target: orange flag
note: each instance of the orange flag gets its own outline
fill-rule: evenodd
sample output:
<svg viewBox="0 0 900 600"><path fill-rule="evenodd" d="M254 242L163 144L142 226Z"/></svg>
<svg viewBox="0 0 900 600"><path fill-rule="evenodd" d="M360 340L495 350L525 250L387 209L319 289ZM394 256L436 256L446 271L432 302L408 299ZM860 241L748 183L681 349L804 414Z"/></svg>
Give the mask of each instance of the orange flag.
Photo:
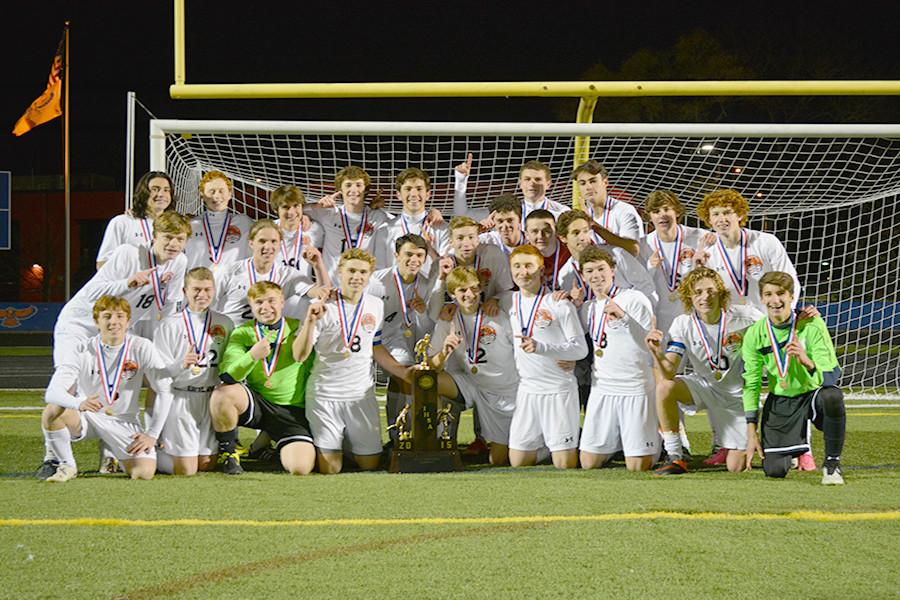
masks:
<svg viewBox="0 0 900 600"><path fill-rule="evenodd" d="M53 119L61 115L62 82L65 47L65 33L64 33L53 60L46 90L34 101L16 123L12 132L16 136L21 136L37 126Z"/></svg>

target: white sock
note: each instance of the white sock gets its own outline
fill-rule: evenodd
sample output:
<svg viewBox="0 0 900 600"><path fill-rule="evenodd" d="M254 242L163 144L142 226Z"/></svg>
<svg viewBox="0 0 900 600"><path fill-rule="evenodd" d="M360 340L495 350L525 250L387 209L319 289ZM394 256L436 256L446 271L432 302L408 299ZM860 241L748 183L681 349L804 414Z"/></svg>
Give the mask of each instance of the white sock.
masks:
<svg viewBox="0 0 900 600"><path fill-rule="evenodd" d="M679 432L663 431L662 434L664 447L670 459L683 459L683 450L682 441Z"/></svg>
<svg viewBox="0 0 900 600"><path fill-rule="evenodd" d="M47 435L48 431L42 429L44 438L45 452L43 460L45 462L54 460L58 461L58 459L54 453L48 439Z"/></svg>
<svg viewBox="0 0 900 600"><path fill-rule="evenodd" d="M174 462L172 456L165 452L157 450L156 456L157 472L165 474L174 474Z"/></svg>
<svg viewBox="0 0 900 600"><path fill-rule="evenodd" d="M678 431L680 440L681 448L686 448L689 452L691 447L686 431L684 424L684 413L681 411L679 419L679 431Z"/></svg>
<svg viewBox="0 0 900 600"><path fill-rule="evenodd" d="M71 445L71 437L68 428L64 427L59 430L43 430L46 443L49 447L51 452L57 457L61 464L65 464L73 467L77 467Z"/></svg>
<svg viewBox="0 0 900 600"><path fill-rule="evenodd" d="M536 464L539 464L545 460L551 457L551 452L547 446L543 446L537 450L536 455Z"/></svg>

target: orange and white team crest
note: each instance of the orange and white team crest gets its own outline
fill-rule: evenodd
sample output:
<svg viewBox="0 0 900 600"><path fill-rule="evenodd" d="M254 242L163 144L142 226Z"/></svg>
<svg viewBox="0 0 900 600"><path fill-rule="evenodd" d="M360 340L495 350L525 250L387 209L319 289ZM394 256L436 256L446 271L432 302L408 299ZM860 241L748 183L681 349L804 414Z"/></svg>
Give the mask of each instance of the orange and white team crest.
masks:
<svg viewBox="0 0 900 600"><path fill-rule="evenodd" d="M483 290L487 284L488 284L492 276L492 271L487 268L480 268L477 273Z"/></svg>
<svg viewBox="0 0 900 600"><path fill-rule="evenodd" d="M535 323L535 328L544 329L552 323L554 319L552 313L548 309L540 308L536 316Z"/></svg>
<svg viewBox="0 0 900 600"><path fill-rule="evenodd" d="M486 344L490 344L495 341L497 335L496 330L492 327L488 325L483 325L480 330L480 337L481 343Z"/></svg>
<svg viewBox="0 0 900 600"><path fill-rule="evenodd" d="M734 332L727 335L724 341L724 345L727 351L732 353L736 353L741 350L742 342L742 336L739 332Z"/></svg>
<svg viewBox="0 0 900 600"><path fill-rule="evenodd" d="M680 254L678 270L680 274L684 275L691 271L694 267L693 261L695 256L695 251L691 248L684 248Z"/></svg>
<svg viewBox="0 0 900 600"><path fill-rule="evenodd" d="M123 366L123 370L122 375L123 379L131 380L140 368L139 364L133 360L127 360Z"/></svg>
<svg viewBox="0 0 900 600"><path fill-rule="evenodd" d="M375 316L371 313L365 313L361 319L361 326L366 332L370 333L374 332L376 325L376 321Z"/></svg>
<svg viewBox="0 0 900 600"><path fill-rule="evenodd" d="M241 235L241 231L237 226L233 225L229 225L227 230L225 239L226 243L236 243L240 241Z"/></svg>
<svg viewBox="0 0 900 600"><path fill-rule="evenodd" d="M749 274L755 278L757 278L762 275L764 264L760 258L756 256L747 256L745 260L745 266Z"/></svg>
<svg viewBox="0 0 900 600"><path fill-rule="evenodd" d="M214 325L210 330L210 334L217 343L221 343L225 341L226 333L224 327L220 325Z"/></svg>

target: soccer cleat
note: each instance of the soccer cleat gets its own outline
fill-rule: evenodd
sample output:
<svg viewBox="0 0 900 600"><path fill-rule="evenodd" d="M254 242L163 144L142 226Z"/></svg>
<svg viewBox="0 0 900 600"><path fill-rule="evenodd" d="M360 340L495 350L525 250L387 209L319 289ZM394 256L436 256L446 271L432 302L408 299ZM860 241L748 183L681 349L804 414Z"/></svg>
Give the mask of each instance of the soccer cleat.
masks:
<svg viewBox="0 0 900 600"><path fill-rule="evenodd" d="M489 448L484 439L479 437L473 440L466 448L463 452L464 455L478 455L489 452Z"/></svg>
<svg viewBox="0 0 900 600"><path fill-rule="evenodd" d="M688 472L687 463L682 459L669 459L663 466L654 471L654 475L659 476L674 475L678 475L686 473Z"/></svg>
<svg viewBox="0 0 900 600"><path fill-rule="evenodd" d="M263 462L272 462L277 456L275 448L271 444L260 447L256 449L251 448L246 454L247 459Z"/></svg>
<svg viewBox="0 0 900 600"><path fill-rule="evenodd" d="M46 479L47 482L56 483L66 482L77 477L78 471L75 466L64 464L59 464L55 473Z"/></svg>
<svg viewBox="0 0 900 600"><path fill-rule="evenodd" d="M218 463L220 464L220 468L223 473L229 475L241 475L244 471L240 464L240 456L235 452L230 453L221 453L218 458Z"/></svg>
<svg viewBox="0 0 900 600"><path fill-rule="evenodd" d="M816 471L816 465L813 456L809 451L799 456L798 461L797 469L800 471Z"/></svg>
<svg viewBox="0 0 900 600"><path fill-rule="evenodd" d="M822 484L825 485L844 485L844 480L842 476L842 471L839 463L832 463L824 465L822 471L823 471Z"/></svg>
<svg viewBox="0 0 900 600"><path fill-rule="evenodd" d="M57 472L59 465L59 460L51 459L43 462L35 475L36 478L40 480L46 480Z"/></svg>
<svg viewBox="0 0 900 600"><path fill-rule="evenodd" d="M110 475L118 473L119 469L119 462L115 457L111 456L105 456L102 460L99 470L99 474L105 474Z"/></svg>
<svg viewBox="0 0 900 600"><path fill-rule="evenodd" d="M722 465L727 463L727 458L729 450L726 448L719 447L716 451L702 462L706 465Z"/></svg>

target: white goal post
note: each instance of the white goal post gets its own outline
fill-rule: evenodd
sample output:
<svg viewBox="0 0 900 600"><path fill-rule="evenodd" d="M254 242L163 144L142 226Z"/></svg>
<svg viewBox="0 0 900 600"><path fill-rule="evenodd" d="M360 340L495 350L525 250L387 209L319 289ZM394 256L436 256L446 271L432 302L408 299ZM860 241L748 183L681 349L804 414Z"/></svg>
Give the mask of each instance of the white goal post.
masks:
<svg viewBox="0 0 900 600"><path fill-rule="evenodd" d="M818 304L833 334L845 375L842 384L871 395L895 397L900 386L900 152L900 125L648 124L207 121L157 120L150 121L150 169L170 172L175 182L180 211L195 213L201 210L197 186L203 171L223 170L235 183L235 209L257 218L268 215L268 192L285 183L299 186L311 201L332 191L335 171L351 163L363 167L372 176L374 193L384 197L389 210L397 208L392 179L407 166L421 167L432 176L433 205L448 214L453 208L453 168L472 152L475 161L468 187L469 207L483 208L500 193L515 192L519 169L526 160L538 159L549 166L554 178L548 196L569 205L572 201L571 173L578 137L590 137L589 157L600 161L609 170L611 194L640 208L649 192L662 188L673 190L688 208L688 223L697 224L692 212L705 193L724 186L738 189L751 203L750 227L771 232L783 241L798 270L805 301Z"/></svg>

